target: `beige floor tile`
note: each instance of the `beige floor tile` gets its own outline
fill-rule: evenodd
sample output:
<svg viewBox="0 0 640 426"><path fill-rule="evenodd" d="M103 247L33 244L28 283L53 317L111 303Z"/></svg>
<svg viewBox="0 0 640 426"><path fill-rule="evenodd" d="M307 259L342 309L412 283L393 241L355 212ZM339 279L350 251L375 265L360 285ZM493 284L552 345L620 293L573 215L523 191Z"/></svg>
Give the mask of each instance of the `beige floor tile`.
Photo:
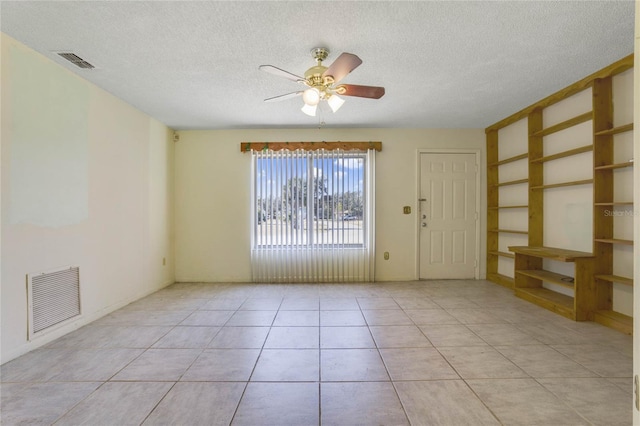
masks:
<svg viewBox="0 0 640 426"><path fill-rule="evenodd" d="M199 355L197 359L193 362L182 376L180 381L247 381L249 378L256 364L260 351L257 349L207 349Z"/></svg>
<svg viewBox="0 0 640 426"><path fill-rule="evenodd" d="M393 381L412 380L429 380L452 379L459 379L460 377L439 352L433 348L404 348L400 349L379 349L385 364Z"/></svg>
<svg viewBox="0 0 640 426"><path fill-rule="evenodd" d="M586 368L594 372L603 377L613 378L632 377L633 373L633 358L611 349L597 345L553 345L552 347Z"/></svg>
<svg viewBox="0 0 640 426"><path fill-rule="evenodd" d="M234 311L222 311L203 310L199 311L195 311L179 324L183 326L224 326L234 313Z"/></svg>
<svg viewBox="0 0 640 426"><path fill-rule="evenodd" d="M220 330L220 327L206 327L196 326L190 327L179 326L174 328L162 338L153 345L154 348L206 348L209 344Z"/></svg>
<svg viewBox="0 0 640 426"><path fill-rule="evenodd" d="M147 426L156 425L229 425L232 419L245 387L245 383L211 382L181 382L176 384L151 414L143 424Z"/></svg>
<svg viewBox="0 0 640 426"><path fill-rule="evenodd" d="M326 349L371 348L375 348L375 344L368 327L320 327L320 342L321 348Z"/></svg>
<svg viewBox="0 0 640 426"><path fill-rule="evenodd" d="M397 310L401 308L395 301L392 297L358 297L357 300L361 310L388 310L386 309Z"/></svg>
<svg viewBox="0 0 640 426"><path fill-rule="evenodd" d="M297 311L319 311L319 298L305 298L285 297L279 309L282 311L286 311L290 310Z"/></svg>
<svg viewBox="0 0 640 426"><path fill-rule="evenodd" d="M439 306L444 309L476 309L482 307L468 298L451 295L444 295L442 296L437 296L431 297L431 300ZM455 291L452 293L460 293Z"/></svg>
<svg viewBox="0 0 640 426"><path fill-rule="evenodd" d="M493 310L485 309L455 308L451 308L446 311L463 324L490 324L505 323L505 321L491 314Z"/></svg>
<svg viewBox="0 0 640 426"><path fill-rule="evenodd" d="M321 381L386 381L390 380L389 376L377 350L373 349L322 349L320 355L321 363Z"/></svg>
<svg viewBox="0 0 640 426"><path fill-rule="evenodd" d="M440 352L463 379L494 378L519 378L530 377L525 372L493 348L488 346L472 346L470 347L445 347L439 348Z"/></svg>
<svg viewBox="0 0 640 426"><path fill-rule="evenodd" d="M107 380L120 370L139 356L144 351L141 349L82 349L80 350L67 350L62 353L63 357L57 360L56 364L52 366L48 372L49 381L92 381Z"/></svg>
<svg viewBox="0 0 640 426"><path fill-rule="evenodd" d="M177 381L195 360L202 351L199 349L149 349L114 376L113 380L126 381Z"/></svg>
<svg viewBox="0 0 640 426"><path fill-rule="evenodd" d="M408 420L393 386L390 382L357 382L353 383L321 383L321 424L326 426L333 425L409 425Z"/></svg>
<svg viewBox="0 0 640 426"><path fill-rule="evenodd" d="M335 310L329 311L320 311L320 326L365 326L366 323L360 310L343 310L341 311Z"/></svg>
<svg viewBox="0 0 640 426"><path fill-rule="evenodd" d="M469 324L468 328L490 345L496 346L499 345L534 345L541 343L529 334L522 331L513 325L509 324Z"/></svg>
<svg viewBox="0 0 640 426"><path fill-rule="evenodd" d="M330 311L339 310L360 310L360 307L355 297L324 297L320 299L320 310L332 310Z"/></svg>
<svg viewBox="0 0 640 426"><path fill-rule="evenodd" d="M404 310L427 309L441 309L438 305L427 297L394 297L394 299L399 306Z"/></svg>
<svg viewBox="0 0 640 426"><path fill-rule="evenodd" d="M253 382L248 384L231 425L245 425L249 426L264 425L293 425L297 426L306 425L319 425L319 384L315 383L261 383Z"/></svg>
<svg viewBox="0 0 640 426"><path fill-rule="evenodd" d="M475 346L485 346L488 344L479 337L466 326L465 325L445 324L434 324L430 325L419 326L421 330L428 338L435 347Z"/></svg>
<svg viewBox="0 0 640 426"><path fill-rule="evenodd" d="M498 346L495 348L506 357L534 378L555 377L593 377L597 375L551 347L544 345L528 345L524 346Z"/></svg>
<svg viewBox="0 0 640 426"><path fill-rule="evenodd" d="M309 348L319 348L319 327L272 327L270 331L264 346L266 348L296 348L300 349Z"/></svg>
<svg viewBox="0 0 640 426"><path fill-rule="evenodd" d="M99 387L103 382L49 382L47 383L3 383L0 387L1 405L0 416L0 424L8 426L13 425L42 424L52 424L60 417Z"/></svg>
<svg viewBox="0 0 640 426"><path fill-rule="evenodd" d="M460 324L460 322L443 309L422 309L420 310L405 310L405 312L410 319L417 325L442 324Z"/></svg>
<svg viewBox="0 0 640 426"><path fill-rule="evenodd" d="M285 382L298 381L315 382L319 380L319 351L311 349L264 349L260 355L254 372L251 377L251 381Z"/></svg>
<svg viewBox="0 0 640 426"><path fill-rule="evenodd" d="M319 316L319 311L317 310L300 311L296 310L290 310L286 311L280 310L277 314L273 326L277 327L284 326L313 326L317 327L320 325Z"/></svg>
<svg viewBox="0 0 640 426"><path fill-rule="evenodd" d="M469 385L479 397L497 417L503 424L524 425L588 425L588 422L581 417L570 407L533 379L480 379L476 380L466 380Z"/></svg>
<svg viewBox="0 0 640 426"><path fill-rule="evenodd" d="M244 298L233 299L231 298L214 298L202 305L199 309L204 310L217 310L234 311L240 308L246 299Z"/></svg>
<svg viewBox="0 0 640 426"><path fill-rule="evenodd" d="M576 410L589 421L595 425L619 426L632 424L632 414L629 408L630 395L619 388L614 384L603 378L546 378L537 381L563 401ZM600 409L602 405L607 406L607 410Z"/></svg>
<svg viewBox="0 0 640 426"><path fill-rule="evenodd" d="M385 310L381 309L379 310L364 310L362 311L366 321L369 326L386 325L414 325L414 323L402 310L396 309L397 310L387 309Z"/></svg>
<svg viewBox="0 0 640 426"><path fill-rule="evenodd" d="M48 344L46 348L73 348L78 349L82 348L86 349L95 348L148 348L169 332L173 328L168 326L100 326L87 325Z"/></svg>
<svg viewBox="0 0 640 426"><path fill-rule="evenodd" d="M373 326L369 328L374 338L377 347L382 348L401 348L424 347L431 347L432 345L422 332L417 326L411 325L413 326Z"/></svg>
<svg viewBox="0 0 640 426"><path fill-rule="evenodd" d="M226 324L228 326L271 326L276 315L277 311L246 310L248 311L236 311Z"/></svg>
<svg viewBox="0 0 640 426"><path fill-rule="evenodd" d="M269 327L223 327L209 344L209 348L262 348L264 344L270 329Z"/></svg>
<svg viewBox="0 0 640 426"><path fill-rule="evenodd" d="M166 310L154 311L136 311L118 310L99 319L92 323L94 325L123 325L146 326L174 326L178 324L191 314L192 311L170 311Z"/></svg>
<svg viewBox="0 0 640 426"><path fill-rule="evenodd" d="M499 425L499 422L462 380L437 380L435 381L419 381L399 382L395 384L401 401L413 426L441 426L482 425Z"/></svg>
<svg viewBox="0 0 640 426"><path fill-rule="evenodd" d="M247 299L241 306L239 309L244 310L263 311L278 310L282 302L282 298L274 297L253 297Z"/></svg>
<svg viewBox="0 0 640 426"><path fill-rule="evenodd" d="M78 425L82 424L91 425L139 425L148 415L174 384L170 382L109 382L104 384L87 398L77 405L55 424L60 425Z"/></svg>

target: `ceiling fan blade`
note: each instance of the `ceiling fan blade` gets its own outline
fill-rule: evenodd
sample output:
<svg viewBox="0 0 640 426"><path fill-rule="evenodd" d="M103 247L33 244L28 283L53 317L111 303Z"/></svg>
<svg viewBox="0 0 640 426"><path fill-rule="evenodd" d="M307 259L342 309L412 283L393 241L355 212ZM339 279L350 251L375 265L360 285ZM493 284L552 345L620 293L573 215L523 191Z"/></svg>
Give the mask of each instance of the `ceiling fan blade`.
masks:
<svg viewBox="0 0 640 426"><path fill-rule="evenodd" d="M270 65L260 65L259 69L275 75L289 79L298 82L302 82L305 80L304 78L274 66Z"/></svg>
<svg viewBox="0 0 640 426"><path fill-rule="evenodd" d="M361 64L362 60L358 56L349 53L343 52L329 67L323 74L323 77L328 76L332 76L335 82L339 81L351 72Z"/></svg>
<svg viewBox="0 0 640 426"><path fill-rule="evenodd" d="M378 99L382 97L385 93L385 88L383 87L370 86L347 84L343 84L338 87L338 89L343 88L345 89L344 93L341 89L337 92L341 95L367 98Z"/></svg>
<svg viewBox="0 0 640 426"><path fill-rule="evenodd" d="M299 96L303 94L303 91L296 91L298 92L293 92L286 94L281 95L265 99L264 102L274 102L281 101L293 98Z"/></svg>

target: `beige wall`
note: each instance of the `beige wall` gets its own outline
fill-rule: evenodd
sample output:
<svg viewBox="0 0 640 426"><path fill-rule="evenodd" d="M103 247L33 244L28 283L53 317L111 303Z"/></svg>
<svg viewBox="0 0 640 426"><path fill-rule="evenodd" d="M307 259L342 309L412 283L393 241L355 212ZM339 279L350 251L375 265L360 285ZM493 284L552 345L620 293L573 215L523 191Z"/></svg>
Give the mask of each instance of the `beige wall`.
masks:
<svg viewBox="0 0 640 426"><path fill-rule="evenodd" d="M1 341L1 362L5 362L172 282L174 277L172 232L173 212L173 132L165 126L7 36L2 35L2 99L2 141L1 152L2 170ZM26 338L27 324L26 276L68 266L80 267L82 318L29 342ZM163 256L168 263L163 267Z"/></svg>
<svg viewBox="0 0 640 426"><path fill-rule="evenodd" d="M416 280L417 262L417 157L419 149L476 149L481 151L481 160L480 252L481 276L484 277L486 207L485 142L484 131L480 129L315 129L311 130L250 130L182 131L176 147L176 281L250 281L250 154L240 153L240 142L248 141L382 141L383 149L376 158L376 281ZM402 207L412 206L412 215L404 215ZM390 252L390 259L385 261L382 257L385 251Z"/></svg>

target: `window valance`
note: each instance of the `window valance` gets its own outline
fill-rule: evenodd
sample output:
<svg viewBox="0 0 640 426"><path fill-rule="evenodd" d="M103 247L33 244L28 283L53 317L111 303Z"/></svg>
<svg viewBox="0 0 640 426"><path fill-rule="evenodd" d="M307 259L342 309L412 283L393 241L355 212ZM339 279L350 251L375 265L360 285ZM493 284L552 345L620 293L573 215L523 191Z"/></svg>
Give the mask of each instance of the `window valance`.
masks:
<svg viewBox="0 0 640 426"><path fill-rule="evenodd" d="M313 151L323 149L329 151L341 149L346 151L355 150L364 151L369 150L382 151L382 142L378 141L354 141L350 142L336 141L331 142L323 141L318 142L241 142L240 146L241 152L260 151L270 150L274 151L287 150L294 151L300 149L307 151Z"/></svg>

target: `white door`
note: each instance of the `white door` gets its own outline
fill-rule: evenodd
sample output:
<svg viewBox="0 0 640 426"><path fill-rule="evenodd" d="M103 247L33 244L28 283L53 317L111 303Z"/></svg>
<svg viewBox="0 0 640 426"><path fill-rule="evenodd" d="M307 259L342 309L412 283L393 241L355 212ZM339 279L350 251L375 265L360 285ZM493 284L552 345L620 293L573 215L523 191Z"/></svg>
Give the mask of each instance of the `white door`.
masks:
<svg viewBox="0 0 640 426"><path fill-rule="evenodd" d="M476 279L477 259L477 234L476 230L478 218L476 207L476 180L477 170L475 153L420 153L420 186L419 221L420 258L419 273L420 279Z"/></svg>

